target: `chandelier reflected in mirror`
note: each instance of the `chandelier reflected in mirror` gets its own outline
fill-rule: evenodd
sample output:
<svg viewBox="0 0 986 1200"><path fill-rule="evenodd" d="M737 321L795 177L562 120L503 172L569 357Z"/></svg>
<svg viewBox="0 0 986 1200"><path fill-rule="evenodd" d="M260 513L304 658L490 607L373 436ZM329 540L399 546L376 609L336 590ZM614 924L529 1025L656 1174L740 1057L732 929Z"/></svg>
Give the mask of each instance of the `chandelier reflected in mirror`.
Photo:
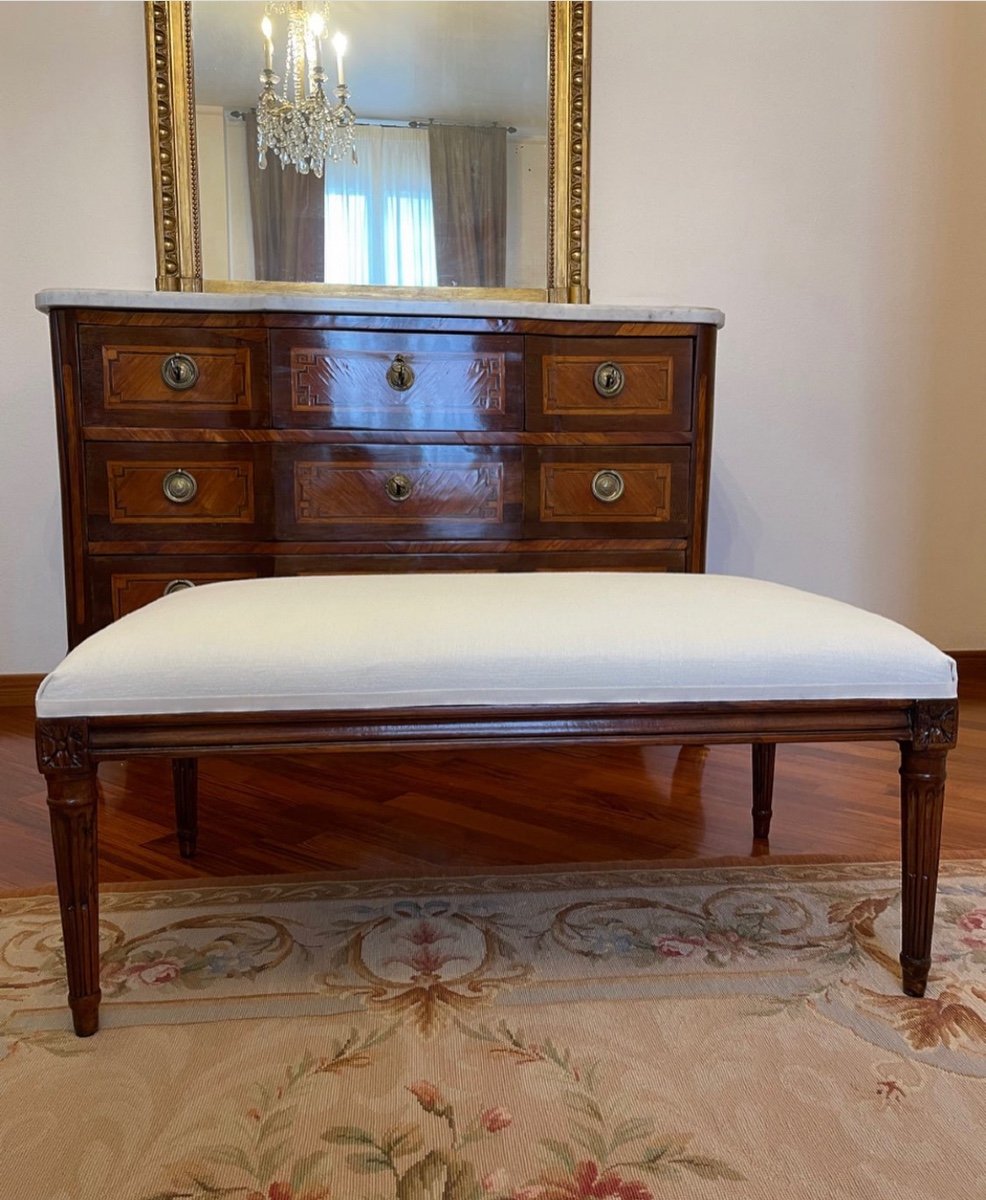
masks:
<svg viewBox="0 0 986 1200"><path fill-rule="evenodd" d="M266 168L268 150L278 158L282 167L292 166L300 173L322 177L326 159L337 162L350 155L355 164L355 115L349 105L349 90L345 82L344 67L347 39L340 31L331 39L336 58L338 83L335 88L336 104L331 104L325 93L325 75L322 65L322 42L328 27L329 4L325 3L307 4L302 0L273 1L267 4L261 27L264 37L265 65L260 77L263 88L257 104L257 143L259 167ZM278 94L276 89L281 80L273 71L274 46L272 16L287 16L284 93Z"/></svg>

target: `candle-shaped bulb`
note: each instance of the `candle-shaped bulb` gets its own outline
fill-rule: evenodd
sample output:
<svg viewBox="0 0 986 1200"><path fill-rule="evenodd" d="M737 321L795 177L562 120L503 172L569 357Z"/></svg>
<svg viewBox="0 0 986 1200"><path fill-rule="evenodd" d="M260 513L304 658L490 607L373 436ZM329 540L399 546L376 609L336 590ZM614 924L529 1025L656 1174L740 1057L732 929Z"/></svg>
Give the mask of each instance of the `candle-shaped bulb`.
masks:
<svg viewBox="0 0 986 1200"><path fill-rule="evenodd" d="M332 39L332 44L336 53L338 82L340 86L345 85L344 68L343 60L348 46L348 38L341 32L337 32Z"/></svg>
<svg viewBox="0 0 986 1200"><path fill-rule="evenodd" d="M265 68L272 71L273 57L272 24L268 16L265 15L262 20L261 27L265 40Z"/></svg>
<svg viewBox="0 0 986 1200"><path fill-rule="evenodd" d="M320 43L324 32L325 25L323 16L317 12L313 12L309 18L308 26L313 39L314 47L314 60L313 64L316 68L321 67L321 47Z"/></svg>

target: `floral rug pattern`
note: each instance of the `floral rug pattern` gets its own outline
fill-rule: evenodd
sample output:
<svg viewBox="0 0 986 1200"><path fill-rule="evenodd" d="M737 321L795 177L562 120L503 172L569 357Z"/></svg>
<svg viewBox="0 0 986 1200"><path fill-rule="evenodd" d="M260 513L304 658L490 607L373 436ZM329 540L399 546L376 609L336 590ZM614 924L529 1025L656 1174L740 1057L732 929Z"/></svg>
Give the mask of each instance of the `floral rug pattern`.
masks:
<svg viewBox="0 0 986 1200"><path fill-rule="evenodd" d="M392 1200L656 1200L660 1197L976 1196L986 1165L980 1129L986 1116L986 862L945 864L941 873L932 977L926 999L906 998L898 988L899 882L895 866L856 864L569 872L462 879L358 882L280 880L103 893L101 915L103 1009L101 1034L81 1041L69 1033L56 902L49 896L0 899L0 1194L32 1200L113 1196L125 1200ZM54 1132L71 1153L40 1153Z"/></svg>

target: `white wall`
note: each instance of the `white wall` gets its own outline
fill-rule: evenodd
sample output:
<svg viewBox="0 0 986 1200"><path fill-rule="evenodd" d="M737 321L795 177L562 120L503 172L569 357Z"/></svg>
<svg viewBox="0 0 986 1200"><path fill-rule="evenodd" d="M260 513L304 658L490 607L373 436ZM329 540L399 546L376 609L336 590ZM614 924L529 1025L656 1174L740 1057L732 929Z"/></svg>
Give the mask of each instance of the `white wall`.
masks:
<svg viewBox="0 0 986 1200"><path fill-rule="evenodd" d="M902 619L949 648L986 648L986 404L976 333L986 314L986 151L986 6L979 4L607 3L594 5L589 284L595 301L668 299L723 307L728 323L720 336L711 503L710 570L750 574L826 592Z"/></svg>
<svg viewBox="0 0 986 1200"><path fill-rule="evenodd" d="M986 56L986 6L975 4L662 4L605 0L594 7L590 276L594 300L708 303L728 312L720 342L709 566L811 587L888 612L951 648L986 648L986 486L982 464L986 414L976 332L985 310L986 108L980 64ZM128 3L0 4L0 37L7 74L1 152L7 178L0 202L4 359L0 468L5 500L0 521L0 672L40 671L55 663L64 646L58 485L47 329L32 305L35 291L48 287L152 287L154 273L142 4ZM54 84L81 62L87 69L79 85Z"/></svg>
<svg viewBox="0 0 986 1200"><path fill-rule="evenodd" d="M65 630L59 488L47 319L33 309L36 291L54 287L154 287L155 264L142 3L0 3L0 45L3 49L3 110L0 119L0 163L5 174L0 192L0 232L3 260L0 276L0 336L3 348L0 382L0 673L36 672L52 666L65 650Z"/></svg>

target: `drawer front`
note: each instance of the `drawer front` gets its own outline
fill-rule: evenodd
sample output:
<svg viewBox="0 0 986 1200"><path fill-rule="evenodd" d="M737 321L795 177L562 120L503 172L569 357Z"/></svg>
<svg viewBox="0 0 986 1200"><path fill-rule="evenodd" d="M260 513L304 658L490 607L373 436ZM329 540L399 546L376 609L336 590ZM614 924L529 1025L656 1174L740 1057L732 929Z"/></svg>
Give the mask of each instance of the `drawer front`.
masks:
<svg viewBox="0 0 986 1200"><path fill-rule="evenodd" d="M197 558L173 556L136 557L116 556L96 556L91 561L91 593L93 614L98 626L104 625L176 590L226 580L254 578L271 573L270 559L216 556Z"/></svg>
<svg viewBox="0 0 986 1200"><path fill-rule="evenodd" d="M296 540L373 536L492 537L521 526L523 462L519 448L499 447L408 446L308 447L277 449L278 537Z"/></svg>
<svg viewBox="0 0 986 1200"><path fill-rule="evenodd" d="M566 338L532 337L527 340L527 428L534 430L618 430L689 431L692 425L693 344L691 338Z"/></svg>
<svg viewBox="0 0 986 1200"><path fill-rule="evenodd" d="M523 340L519 337L292 331L276 330L271 335L274 388L274 423L280 427L298 426L341 429L452 430L515 430L523 427Z"/></svg>
<svg viewBox="0 0 986 1200"><path fill-rule="evenodd" d="M264 330L234 335L215 331L178 328L121 328L83 327L80 331L80 367L84 417L87 424L104 426L247 427L269 424L267 408L267 350Z"/></svg>
<svg viewBox="0 0 986 1200"><path fill-rule="evenodd" d="M563 531L569 536L583 534L599 536L602 531L615 536L632 533L661 537L686 537L689 532L689 515L691 508L688 447L616 447L604 449L581 449L542 448L534 453L535 462L527 473L527 515L544 531Z"/></svg>
<svg viewBox="0 0 986 1200"><path fill-rule="evenodd" d="M681 572L687 568L683 551L587 551L575 549L551 551L502 551L485 555L481 550L468 553L438 552L369 553L354 555L337 555L285 556L277 559L275 574L288 576L374 573L403 574L427 571L458 573L520 572L561 570Z"/></svg>
<svg viewBox="0 0 986 1200"><path fill-rule="evenodd" d="M259 533L269 513L269 454L266 447L183 444L177 445L100 443L87 448L87 483L90 538L94 540L161 538L236 538Z"/></svg>

